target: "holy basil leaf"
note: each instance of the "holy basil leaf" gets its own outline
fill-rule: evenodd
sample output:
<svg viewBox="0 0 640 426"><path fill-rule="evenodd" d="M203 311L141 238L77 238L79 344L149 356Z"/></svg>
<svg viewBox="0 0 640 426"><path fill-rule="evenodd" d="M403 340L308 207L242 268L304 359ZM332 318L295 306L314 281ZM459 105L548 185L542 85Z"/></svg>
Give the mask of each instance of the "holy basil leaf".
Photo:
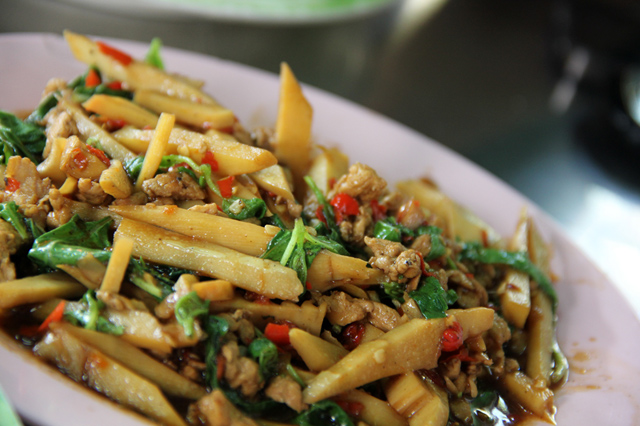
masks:
<svg viewBox="0 0 640 426"><path fill-rule="evenodd" d="M25 122L34 124L38 125L42 123L46 114L57 105L58 101L55 93L51 93L41 101L37 108L29 115Z"/></svg>
<svg viewBox="0 0 640 426"><path fill-rule="evenodd" d="M25 217L20 213L18 205L13 201L4 203L0 203L0 217L13 226L16 230L22 239L27 239L29 235L28 229L26 224Z"/></svg>
<svg viewBox="0 0 640 426"><path fill-rule="evenodd" d="M277 373L278 361L279 361L278 354L278 350L276 345L268 339L263 337L260 337L253 340L248 347L248 353L259 365L262 378L266 380L273 376Z"/></svg>
<svg viewBox="0 0 640 426"><path fill-rule="evenodd" d="M128 175L133 181L137 180L143 165L144 160L145 156L137 156L131 159L126 160L123 166Z"/></svg>
<svg viewBox="0 0 640 426"><path fill-rule="evenodd" d="M457 299L456 293L452 290L445 292L440 283L435 277L427 277L421 281L420 287L416 290L409 293L409 296L414 299L425 318L429 319L434 318L442 318L446 317L446 311L449 305L454 303Z"/></svg>
<svg viewBox="0 0 640 426"><path fill-rule="evenodd" d="M222 208L225 214L227 214L230 218L238 220L245 220L251 218L263 219L267 211L266 203L261 198L243 199L235 196L223 200Z"/></svg>
<svg viewBox="0 0 640 426"><path fill-rule="evenodd" d="M82 326L87 329L117 335L123 334L123 327L115 325L101 315L101 311L105 308L105 304L96 298L94 290L88 290L84 295L80 302L68 302L65 306L64 316L66 320L74 324Z"/></svg>
<svg viewBox="0 0 640 426"><path fill-rule="evenodd" d="M483 247L478 243L465 243L459 255L459 260L469 260L481 263L490 264L503 264L528 274L538 285L542 290L550 299L555 311L558 301L557 295L549 279L530 259L526 252L511 252L503 250Z"/></svg>
<svg viewBox="0 0 640 426"><path fill-rule="evenodd" d="M307 410L297 416L293 421L294 424L301 426L353 426L353 423L345 411L336 403L330 400L325 400L312 405L308 410Z"/></svg>
<svg viewBox="0 0 640 426"><path fill-rule="evenodd" d="M36 238L27 256L39 265L50 268L55 268L61 264L75 266L79 260L90 254L105 265L110 259L111 252L103 249L110 247L109 236L109 228L112 218L106 218L93 222L84 222L75 214L70 221L61 226L43 234Z"/></svg>
<svg viewBox="0 0 640 426"><path fill-rule="evenodd" d="M10 157L15 155L28 158L35 164L39 164L42 159L42 155L46 142L46 137L43 128L39 125L28 122L24 122L12 114L4 111L0 111L0 159L3 164L7 164Z"/></svg>
<svg viewBox="0 0 640 426"><path fill-rule="evenodd" d="M385 295L393 300L398 300L401 304L405 302L403 295L405 290L405 285L400 284L395 282L382 283L382 288Z"/></svg>
<svg viewBox="0 0 640 426"><path fill-rule="evenodd" d="M131 258L127 271L127 279L132 283L153 296L158 300L162 300L173 291L173 287L180 275L194 273L191 271L166 265L162 265L146 262L142 259Z"/></svg>
<svg viewBox="0 0 640 426"><path fill-rule="evenodd" d="M151 40L148 52L145 57L145 61L146 63L155 67L161 70L164 70L164 64L161 55L162 42L160 38L156 37Z"/></svg>
<svg viewBox="0 0 640 426"><path fill-rule="evenodd" d="M195 291L193 291L179 298L175 305L175 315L177 322L183 326L187 337L192 337L194 332L194 323L196 318L201 315L205 315L208 313L210 301L202 300Z"/></svg>
<svg viewBox="0 0 640 426"><path fill-rule="evenodd" d="M426 234L430 236L431 249L428 255L424 256L424 261L430 261L440 257L446 254L446 247L444 243L443 239L441 235L443 231L441 228L434 226L421 226L414 231L415 237Z"/></svg>
<svg viewBox="0 0 640 426"><path fill-rule="evenodd" d="M381 220L375 223L374 230L374 236L375 238L387 240L396 242L400 242L402 237L402 231L393 223L387 220Z"/></svg>

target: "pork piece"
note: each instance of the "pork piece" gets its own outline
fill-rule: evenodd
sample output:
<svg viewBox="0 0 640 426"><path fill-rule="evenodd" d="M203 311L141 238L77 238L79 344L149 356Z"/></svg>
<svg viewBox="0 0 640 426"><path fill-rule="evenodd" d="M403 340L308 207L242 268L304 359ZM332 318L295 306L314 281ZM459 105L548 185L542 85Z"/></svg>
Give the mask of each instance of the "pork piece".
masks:
<svg viewBox="0 0 640 426"><path fill-rule="evenodd" d="M16 278L16 273L14 264L10 261L10 256L16 253L23 241L18 233L11 224L1 219L0 220L0 282L12 280Z"/></svg>
<svg viewBox="0 0 640 426"><path fill-rule="evenodd" d="M364 247L364 239L366 235L370 235L372 232L374 224L372 217L371 207L367 206L360 206L358 215L353 218L345 218L339 225L340 234L342 239L348 243L360 247Z"/></svg>
<svg viewBox="0 0 640 426"><path fill-rule="evenodd" d="M362 204L371 202L373 200L377 200L386 188L387 184L385 180L377 175L374 169L366 165L359 163L355 163L349 169L348 173L340 178L336 183L331 191L329 198L331 198L336 194L345 193L359 200Z"/></svg>
<svg viewBox="0 0 640 426"><path fill-rule="evenodd" d="M399 210L397 215L398 221L401 225L405 226L412 230L414 230L426 223L428 218L422 209L419 204L415 199L411 199L400 206Z"/></svg>
<svg viewBox="0 0 640 426"><path fill-rule="evenodd" d="M488 299L488 295L486 289L476 280L469 277L460 270L451 270L446 272L448 277L448 282L447 284L449 288L454 288L458 294L458 304L464 308L469 308L481 306L486 306Z"/></svg>
<svg viewBox="0 0 640 426"><path fill-rule="evenodd" d="M502 345L511 338L511 333L508 325L506 321L496 313L494 316L494 321L491 329L487 331L484 339L487 347L487 353L493 362L492 370L496 375L500 375L504 372L505 366L505 353Z"/></svg>
<svg viewBox="0 0 640 426"><path fill-rule="evenodd" d="M70 114L65 110L54 108L47 115L47 123L45 131L47 139L47 145L43 153L44 157L47 157L51 148L51 145L55 139L59 137L66 138L79 133L74 120Z"/></svg>
<svg viewBox="0 0 640 426"><path fill-rule="evenodd" d="M85 202L96 206L105 204L112 198L107 194L106 194L98 182L87 178L82 178L78 180L78 191L75 197L80 201Z"/></svg>
<svg viewBox="0 0 640 426"><path fill-rule="evenodd" d="M326 317L332 324L336 324L342 326L361 320L365 319L375 326L387 332L400 324L400 314L392 308L381 303L352 297L343 292L334 292L327 296L321 296L318 303L327 302L327 312Z"/></svg>
<svg viewBox="0 0 640 426"><path fill-rule="evenodd" d="M205 190L198 185L188 174L177 172L169 172L160 174L153 178L144 181L142 185L143 191L151 198L171 197L175 200L192 200L194 199L201 200L205 198L206 194Z"/></svg>
<svg viewBox="0 0 640 426"><path fill-rule="evenodd" d="M235 389L239 388L244 396L251 397L255 395L264 385L259 372L259 367L257 363L249 358L245 357L240 357L238 344L233 340L222 347L221 352L224 359L224 378L231 387Z"/></svg>
<svg viewBox="0 0 640 426"><path fill-rule="evenodd" d="M55 188L51 188L49 192L49 199L52 209L52 211L48 213L47 220L47 225L51 228L56 228L68 222L73 217L73 213L71 209L71 205L72 201L61 194L59 190Z"/></svg>
<svg viewBox="0 0 640 426"><path fill-rule="evenodd" d="M48 200L48 195L51 183L49 178L41 179L35 164L30 159L16 156L10 158L5 171L5 180L14 179L14 185L17 189L10 191L5 188L4 195L4 202L14 201L20 207L20 211L28 218L32 218L39 226L44 227L47 214L50 210L50 206Z"/></svg>
<svg viewBox="0 0 640 426"><path fill-rule="evenodd" d="M373 256L369 259L369 263L375 268L382 270L392 282L405 283L423 274L421 268L422 263L421 256L416 250L408 249L399 243L381 239L366 237L364 239L365 243L373 252Z"/></svg>
<svg viewBox="0 0 640 426"><path fill-rule="evenodd" d="M258 423L242 414L232 403L227 400L224 394L221 390L217 389L203 397L196 403L191 405L188 410L187 419L191 425L210 426L258 426Z"/></svg>
<svg viewBox="0 0 640 426"><path fill-rule="evenodd" d="M43 99L50 94L54 92L63 90L63 89L67 88L67 83L65 79L59 78L51 78L46 84L45 88L42 95L42 99Z"/></svg>
<svg viewBox="0 0 640 426"><path fill-rule="evenodd" d="M251 132L251 137L255 146L268 150L272 150L272 144L275 138L275 134L273 130L269 128L263 127L258 127Z"/></svg>
<svg viewBox="0 0 640 426"><path fill-rule="evenodd" d="M266 396L278 402L284 403L295 411L300 412L306 410L309 406L302 401L302 390L300 385L295 381L289 377L283 375L279 375L273 379L265 391Z"/></svg>

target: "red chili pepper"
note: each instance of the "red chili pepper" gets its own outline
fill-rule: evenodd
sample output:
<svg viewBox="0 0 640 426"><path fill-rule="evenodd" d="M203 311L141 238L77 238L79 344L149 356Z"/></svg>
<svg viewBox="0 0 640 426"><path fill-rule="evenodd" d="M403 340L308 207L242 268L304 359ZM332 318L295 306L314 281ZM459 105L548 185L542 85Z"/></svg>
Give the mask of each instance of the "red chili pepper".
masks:
<svg viewBox="0 0 640 426"><path fill-rule="evenodd" d="M7 177L9 178L6 178L6 183L5 190L9 192L14 192L20 188L21 182L11 177Z"/></svg>
<svg viewBox="0 0 640 426"><path fill-rule="evenodd" d="M102 162L108 167L110 166L110 160L103 151L99 149L89 145L87 145L87 147L88 151L92 153L94 155Z"/></svg>
<svg viewBox="0 0 640 426"><path fill-rule="evenodd" d="M220 354L216 356L216 363L217 367L216 376L219 381L224 377L224 373L226 362L226 358L222 355Z"/></svg>
<svg viewBox="0 0 640 426"><path fill-rule="evenodd" d="M217 184L219 188L221 196L224 198L230 198L233 194L233 188L234 176L228 176L228 177L217 181Z"/></svg>
<svg viewBox="0 0 640 426"><path fill-rule="evenodd" d="M423 275L428 275L430 274L426 267L426 263L424 260L422 253L418 252L417 252L420 259L421 264L420 267Z"/></svg>
<svg viewBox="0 0 640 426"><path fill-rule="evenodd" d="M120 81L113 81L107 84L108 89L109 88L113 90L122 90L122 82Z"/></svg>
<svg viewBox="0 0 640 426"><path fill-rule="evenodd" d="M350 351L358 347L361 342L364 335L365 329L364 325L360 323L351 323L343 329L340 336L340 340L343 345L346 349Z"/></svg>
<svg viewBox="0 0 640 426"><path fill-rule="evenodd" d="M344 214L349 215L357 215L359 211L359 204L354 198L349 195L345 193L339 193L334 196L330 203L334 208Z"/></svg>
<svg viewBox="0 0 640 426"><path fill-rule="evenodd" d="M336 404L340 406L349 416L357 418L361 413L364 408L363 404L359 402L352 401L336 400Z"/></svg>
<svg viewBox="0 0 640 426"><path fill-rule="evenodd" d="M442 347L443 351L448 352L452 352L458 349L463 343L463 331L461 325L456 320L453 325L446 329L443 334L442 341Z"/></svg>
<svg viewBox="0 0 640 426"><path fill-rule="evenodd" d="M370 204L371 205L373 217L375 221L378 221L383 219L386 218L387 214L387 207L384 205L378 204L380 203L376 200L372 200Z"/></svg>
<svg viewBox="0 0 640 426"><path fill-rule="evenodd" d="M333 186L334 188L336 182L336 178L335 177L331 177L328 182L329 188L329 189L333 189Z"/></svg>
<svg viewBox="0 0 640 426"><path fill-rule="evenodd" d="M282 324L268 323L265 329L264 336L275 344L281 346L290 345L289 332L290 328L287 324Z"/></svg>
<svg viewBox="0 0 640 426"><path fill-rule="evenodd" d="M85 86L89 88L97 86L101 83L101 79L99 75L94 68L90 68L85 79Z"/></svg>
<svg viewBox="0 0 640 426"><path fill-rule="evenodd" d="M117 61L123 65L128 66L132 61L133 63L133 58L127 54L111 46L100 41L97 41L96 43L101 53L110 56Z"/></svg>
<svg viewBox="0 0 640 426"><path fill-rule="evenodd" d="M85 154L84 154L80 148L77 148L72 151L71 158L73 162L78 170L85 170L88 165L88 160Z"/></svg>
<svg viewBox="0 0 640 426"><path fill-rule="evenodd" d="M62 320L66 303L66 301L62 300L58 304L54 309L47 317L38 328L38 332L42 332L46 330L52 322L58 322Z"/></svg>
<svg viewBox="0 0 640 426"><path fill-rule="evenodd" d="M206 164L210 165L212 171L215 172L219 170L219 166L218 163L215 158L213 153L210 151L206 151L202 160L201 164Z"/></svg>
<svg viewBox="0 0 640 426"><path fill-rule="evenodd" d="M448 356L440 361L445 362L447 362L454 359L459 359L460 361L467 362L472 362L476 359L470 356L467 348L463 346L456 351L452 353L448 354Z"/></svg>
<svg viewBox="0 0 640 426"><path fill-rule="evenodd" d="M327 226L329 226L328 225L324 212L323 206L318 206L315 213L317 219L319 220Z"/></svg>

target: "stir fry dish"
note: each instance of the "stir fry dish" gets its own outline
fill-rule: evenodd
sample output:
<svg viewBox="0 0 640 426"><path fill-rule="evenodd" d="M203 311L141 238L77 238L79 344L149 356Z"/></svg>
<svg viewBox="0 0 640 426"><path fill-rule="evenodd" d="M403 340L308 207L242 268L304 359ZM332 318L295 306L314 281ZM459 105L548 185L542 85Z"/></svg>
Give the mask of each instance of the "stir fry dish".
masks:
<svg viewBox="0 0 640 426"><path fill-rule="evenodd" d="M45 87L41 103L29 114L0 112L0 321L3 331L43 361L85 387L161 425L297 425L376 426L515 425L533 417L554 424L554 391L567 379L568 365L555 339L557 299L549 266L551 251L525 210L512 236L505 239L467 209L448 198L429 178L402 181L391 187L371 166L351 161L338 149L316 145L311 138L312 109L288 65L282 64L277 119L272 128L246 129L234 113L203 91L201 82L164 71L160 41L154 40L145 59L138 60L112 46L71 32L64 35L75 58L88 66L86 72L71 81L52 78Z"/></svg>

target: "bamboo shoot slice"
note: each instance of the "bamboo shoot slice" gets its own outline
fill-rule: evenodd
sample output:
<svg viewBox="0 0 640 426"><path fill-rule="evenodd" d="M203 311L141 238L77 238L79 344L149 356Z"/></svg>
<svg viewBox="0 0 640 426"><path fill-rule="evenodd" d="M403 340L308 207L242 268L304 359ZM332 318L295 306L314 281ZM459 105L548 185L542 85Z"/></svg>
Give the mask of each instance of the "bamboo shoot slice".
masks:
<svg viewBox="0 0 640 426"><path fill-rule="evenodd" d="M442 318L436 319L415 319L397 327L386 333L378 339L359 346L330 368L322 372L311 381L303 393L305 403L312 403L322 400L382 378L388 377L408 371L434 368L437 364L440 353L440 344L443 333L446 328L446 321Z"/></svg>
<svg viewBox="0 0 640 426"><path fill-rule="evenodd" d="M289 331L289 336L291 344L311 371L320 371L328 369L342 358L349 353L344 347L333 344L319 337L313 335L299 328L294 328Z"/></svg>
<svg viewBox="0 0 640 426"><path fill-rule="evenodd" d="M95 94L82 104L85 110L102 115L111 119L122 120L128 124L139 128L143 128L147 126L155 128L159 117L155 114L135 103L127 99L117 96L113 96L102 94Z"/></svg>
<svg viewBox="0 0 640 426"><path fill-rule="evenodd" d="M407 421L387 402L379 399L361 390L355 389L339 395L336 399L339 401L353 402L362 404L363 407L359 414L355 414L356 419L362 421L371 426L407 426Z"/></svg>
<svg viewBox="0 0 640 426"><path fill-rule="evenodd" d="M440 388L428 379L422 379L412 372L408 372L390 380L384 387L385 393L390 404L399 413L408 420L410 426L446 426L449 416L449 409L448 398L445 390Z"/></svg>
<svg viewBox="0 0 640 426"><path fill-rule="evenodd" d="M527 361L526 372L528 376L537 381L541 381L548 387L552 369L552 362L554 339L554 316L551 301L542 291L538 290L534 294L532 298L532 307L527 324L528 337L527 352Z"/></svg>
<svg viewBox="0 0 640 426"><path fill-rule="evenodd" d="M26 304L43 302L52 298L71 298L78 297L85 293L86 287L64 273L58 272L28 277L0 283L0 308L7 309Z"/></svg>
<svg viewBox="0 0 640 426"><path fill-rule="evenodd" d="M59 328L89 345L94 347L106 355L121 363L126 367L156 384L166 393L173 396L190 399L198 399L206 394L206 390L155 359L131 344L116 336L76 327L66 323L57 323L52 325L52 329Z"/></svg>
<svg viewBox="0 0 640 426"><path fill-rule="evenodd" d="M126 236L134 240L133 254L149 261L197 271L204 275L229 281L239 287L273 298L288 300L297 300L303 289L295 271L276 262L247 255L216 244L197 240L150 225L124 218L116 232L115 240Z"/></svg>

